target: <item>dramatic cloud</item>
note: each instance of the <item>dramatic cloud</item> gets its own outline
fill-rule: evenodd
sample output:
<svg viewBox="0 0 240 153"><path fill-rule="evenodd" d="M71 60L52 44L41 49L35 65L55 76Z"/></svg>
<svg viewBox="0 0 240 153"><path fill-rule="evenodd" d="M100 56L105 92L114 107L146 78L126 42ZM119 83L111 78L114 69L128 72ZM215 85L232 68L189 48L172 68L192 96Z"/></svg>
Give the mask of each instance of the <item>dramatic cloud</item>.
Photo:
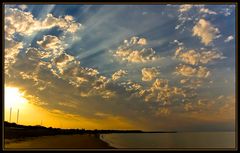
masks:
<svg viewBox="0 0 240 153"><path fill-rule="evenodd" d="M58 56L63 53L63 49L64 49L61 44L62 44L60 39L58 37L50 35L47 35L43 37L43 40L37 41L37 44L41 46L44 50L46 50L49 56L45 58L47 58L51 56Z"/></svg>
<svg viewBox="0 0 240 153"><path fill-rule="evenodd" d="M157 59L157 57L155 51L151 48L145 48L147 44L147 40L144 38L133 37L129 40L124 40L124 41L123 45L120 45L114 52L114 56L119 57L121 60L130 62L135 63L141 63L149 61L153 61L153 60Z"/></svg>
<svg viewBox="0 0 240 153"><path fill-rule="evenodd" d="M157 115L155 116L166 116L170 115L171 111L169 108L161 107L159 108L158 109L155 114Z"/></svg>
<svg viewBox="0 0 240 153"><path fill-rule="evenodd" d="M202 13L210 14L214 15L218 14L217 13L206 8L201 8L200 11Z"/></svg>
<svg viewBox="0 0 240 153"><path fill-rule="evenodd" d="M210 72L206 67L200 66L195 68L190 66L180 64L177 68L176 66L176 73L184 76L191 77L207 78L210 74Z"/></svg>
<svg viewBox="0 0 240 153"><path fill-rule="evenodd" d="M159 73L160 72L156 69L158 68L153 67L151 68L143 68L142 71L142 81L150 81L156 77Z"/></svg>
<svg viewBox="0 0 240 153"><path fill-rule="evenodd" d="M184 5L180 5L179 10L177 11L181 12L185 12L190 10L193 6L193 5L186 4Z"/></svg>
<svg viewBox="0 0 240 153"><path fill-rule="evenodd" d="M47 29L52 28L56 26L62 29L67 31L68 32L73 33L80 29L81 28L81 24L74 21L73 17L68 15L62 18L59 17L59 18L54 17L52 14L48 14L46 18L42 21L41 26L42 24L42 28L46 28Z"/></svg>
<svg viewBox="0 0 240 153"><path fill-rule="evenodd" d="M5 17L5 25L6 37L8 38L12 38L14 33L18 33L22 35L29 35L33 33L34 31L38 31L40 27L41 23L35 19L34 19L33 15L29 12L24 12L20 10L11 8L7 8L6 10Z"/></svg>
<svg viewBox="0 0 240 153"><path fill-rule="evenodd" d="M112 80L114 80L114 81L119 79L128 73L124 70L122 70L120 69L119 71L115 72L112 76Z"/></svg>
<svg viewBox="0 0 240 153"><path fill-rule="evenodd" d="M235 38L232 36L233 35L229 36L223 41L225 42L229 42L233 40Z"/></svg>
<svg viewBox="0 0 240 153"><path fill-rule="evenodd" d="M147 45L147 40L144 38L140 38L137 43L138 44L143 45Z"/></svg>
<svg viewBox="0 0 240 153"><path fill-rule="evenodd" d="M63 74L64 70L69 68L72 64L77 64L77 62L76 62L74 57L65 53L62 54L54 60L54 64L56 64L57 70L58 68L60 74Z"/></svg>
<svg viewBox="0 0 240 153"><path fill-rule="evenodd" d="M9 39L11 40L6 39L5 42L5 48L4 52L5 52L4 58L5 70L7 70L9 66L16 62L16 58L20 51L20 49L24 48L23 47L23 43L21 42L17 42L13 40Z"/></svg>
<svg viewBox="0 0 240 153"><path fill-rule="evenodd" d="M193 26L192 33L193 31L192 35L195 36L197 36L201 38L201 42L205 44L206 45L207 45L213 41L213 39L215 39L220 32L219 33L219 29L214 27L210 22L205 20L206 19L200 19L194 27Z"/></svg>
<svg viewBox="0 0 240 153"><path fill-rule="evenodd" d="M121 82L120 85L124 87L124 88L127 92L131 92L131 93L139 95L138 94L138 93L143 87L143 86L137 83L133 82L129 80L126 82Z"/></svg>
<svg viewBox="0 0 240 153"><path fill-rule="evenodd" d="M69 5L63 7L56 5L6 5L4 15L4 74L4 84L8 87L18 88L29 102L28 110L32 107L35 116L30 123L26 122L22 124L36 124L33 120L40 120L46 117L49 122L48 126L59 127L58 122L62 123L62 128L69 127L76 128L119 129L123 127L137 129L150 130L167 129L180 130L191 129L196 130L196 124L198 129L209 128L206 121L217 127L217 122L228 123L234 123L235 98L234 91L235 78L234 73L235 64L234 44L229 42L233 42L235 34L233 29L235 21L231 13L235 14L232 6L224 6L190 5L157 5L155 10L150 6L135 6L131 9L123 6L87 5L73 7ZM33 108L38 107L51 115L45 116L33 109ZM23 120L28 119L31 113L22 111ZM222 39L216 39L220 34L222 28ZM51 116L59 117L50 121ZM194 35L199 41L192 39ZM154 122L159 119L162 122ZM77 12L82 12L80 16Z"/></svg>
<svg viewBox="0 0 240 153"><path fill-rule="evenodd" d="M175 51L175 56L182 61L188 64L195 65L202 64L206 64L214 60L219 59L223 59L225 58L222 54L221 52L213 51L201 51L189 50L184 52L182 46Z"/></svg>
<svg viewBox="0 0 240 153"><path fill-rule="evenodd" d="M27 5L20 5L18 6L22 11L23 9L23 11L27 9Z"/></svg>
<svg viewBox="0 0 240 153"><path fill-rule="evenodd" d="M139 91L137 96L143 97L145 102L159 102L163 105L170 104L176 96L179 98L187 97L186 96L186 94L184 90L180 88L176 87L171 87L169 84L169 80L163 79L156 79L153 83L151 87L147 89L142 89Z"/></svg>
<svg viewBox="0 0 240 153"><path fill-rule="evenodd" d="M7 8L5 14L5 25L6 37L8 38L12 38L14 33L18 33L21 35L30 35L38 31L48 29L55 27L59 27L61 30L73 33L80 29L81 28L81 24L74 21L72 16L68 16L56 18L52 14L48 14L46 18L43 20L39 20L35 18L34 17L31 13L32 12L25 12L21 10L14 8Z"/></svg>
<svg viewBox="0 0 240 153"><path fill-rule="evenodd" d="M204 81L203 82L202 78L186 78L188 79L184 79L180 80L180 82L183 86L184 87L191 89L196 89L202 86Z"/></svg>

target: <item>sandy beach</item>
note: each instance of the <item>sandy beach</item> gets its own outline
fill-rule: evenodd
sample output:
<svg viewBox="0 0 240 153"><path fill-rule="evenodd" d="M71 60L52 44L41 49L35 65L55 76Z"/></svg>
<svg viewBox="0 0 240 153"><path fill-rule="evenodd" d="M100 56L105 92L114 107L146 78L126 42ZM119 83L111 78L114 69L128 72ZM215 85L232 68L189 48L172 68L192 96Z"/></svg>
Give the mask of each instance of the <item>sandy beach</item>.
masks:
<svg viewBox="0 0 240 153"><path fill-rule="evenodd" d="M44 136L28 138L20 139L22 140L16 139L5 139L5 148L8 149L70 149L68 148L75 149L114 149L95 135L93 134L77 134L75 135L62 135L48 136Z"/></svg>

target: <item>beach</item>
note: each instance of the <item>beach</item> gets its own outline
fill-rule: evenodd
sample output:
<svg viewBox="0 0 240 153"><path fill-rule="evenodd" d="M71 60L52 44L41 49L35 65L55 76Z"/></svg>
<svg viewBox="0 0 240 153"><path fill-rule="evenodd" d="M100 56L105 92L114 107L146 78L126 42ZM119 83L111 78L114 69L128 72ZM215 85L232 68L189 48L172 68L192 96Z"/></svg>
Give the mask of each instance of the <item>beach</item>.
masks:
<svg viewBox="0 0 240 153"><path fill-rule="evenodd" d="M74 135L63 135L47 136L31 137L27 137L19 139L5 139L5 149L113 149L113 147L112 147L105 142L100 139L97 135L93 134L76 134Z"/></svg>

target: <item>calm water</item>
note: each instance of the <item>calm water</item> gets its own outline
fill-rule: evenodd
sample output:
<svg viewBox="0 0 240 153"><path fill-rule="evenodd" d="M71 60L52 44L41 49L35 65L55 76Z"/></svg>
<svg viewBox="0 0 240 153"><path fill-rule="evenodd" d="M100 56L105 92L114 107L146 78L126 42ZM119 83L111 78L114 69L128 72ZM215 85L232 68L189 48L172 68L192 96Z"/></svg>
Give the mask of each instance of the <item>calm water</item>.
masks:
<svg viewBox="0 0 240 153"><path fill-rule="evenodd" d="M115 148L173 148L171 149L178 148L235 148L235 132L196 132L194 133L154 133L120 134L104 134L99 137L104 141L101 141L97 138L92 135L64 135L50 136L46 136L31 138L26 138L22 140L11 140L5 139L5 148L66 148L108 148L106 143L102 142L105 141L111 146Z"/></svg>
<svg viewBox="0 0 240 153"><path fill-rule="evenodd" d="M118 148L235 148L235 132L197 132L187 133L183 132L185 133L149 133L127 134L105 134L101 135L101 139L108 143L112 146Z"/></svg>

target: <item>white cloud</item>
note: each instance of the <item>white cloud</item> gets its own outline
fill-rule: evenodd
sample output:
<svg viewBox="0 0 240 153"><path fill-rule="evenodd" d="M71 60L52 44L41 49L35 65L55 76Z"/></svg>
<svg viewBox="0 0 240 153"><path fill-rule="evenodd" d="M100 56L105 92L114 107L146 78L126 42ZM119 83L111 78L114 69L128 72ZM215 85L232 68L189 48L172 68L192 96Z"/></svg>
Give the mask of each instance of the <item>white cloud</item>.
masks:
<svg viewBox="0 0 240 153"><path fill-rule="evenodd" d="M225 16L230 16L233 10L232 8L224 8L219 12ZM235 7L234 5L233 7Z"/></svg>
<svg viewBox="0 0 240 153"><path fill-rule="evenodd" d="M166 116L170 115L171 111L169 108L162 107L158 108L158 109L155 113L156 116Z"/></svg>
<svg viewBox="0 0 240 153"><path fill-rule="evenodd" d="M29 35L33 33L34 31L38 31L40 27L40 22L35 19L34 19L33 15L29 12L25 12L20 10L11 8L7 8L6 10L5 17L5 27L6 37L8 38L12 38L14 33L18 33L21 35Z"/></svg>
<svg viewBox="0 0 240 153"><path fill-rule="evenodd" d="M178 46L182 46L183 44L183 42L179 42L181 41L175 39L173 42L174 44L175 42Z"/></svg>
<svg viewBox="0 0 240 153"><path fill-rule="evenodd" d="M201 8L199 11L202 13L211 14L212 15L216 15L217 13L206 8Z"/></svg>
<svg viewBox="0 0 240 153"><path fill-rule="evenodd" d="M94 80L96 81L92 84L94 89L101 89L106 87L106 86L110 81L107 77L103 76L99 76L101 77L97 78L97 80Z"/></svg>
<svg viewBox="0 0 240 153"><path fill-rule="evenodd" d="M26 5L18 5L19 8L24 11L25 10L29 7Z"/></svg>
<svg viewBox="0 0 240 153"><path fill-rule="evenodd" d="M124 70L122 70L120 69L119 71L115 72L112 76L112 80L114 80L114 81L119 79L128 73Z"/></svg>
<svg viewBox="0 0 240 153"><path fill-rule="evenodd" d="M75 87L79 87L84 83L89 81L85 78L83 77L76 77L73 79L69 79L69 84L74 85Z"/></svg>
<svg viewBox="0 0 240 153"><path fill-rule="evenodd" d="M198 53L194 50L190 50L186 52L179 52L181 51L180 48L176 50L175 55L178 55L178 58L186 63L194 65L198 64L200 58L200 54Z"/></svg>
<svg viewBox="0 0 240 153"><path fill-rule="evenodd" d="M184 79L180 80L180 82L184 88L185 87L191 89L197 89L197 88L202 86L203 84L203 80L200 78L186 78L188 79Z"/></svg>
<svg viewBox="0 0 240 153"><path fill-rule="evenodd" d="M199 62L205 64L209 63L210 62L215 59L222 59L227 58L223 56L221 52L211 51L204 51L200 53L200 57Z"/></svg>
<svg viewBox="0 0 240 153"><path fill-rule="evenodd" d="M176 66L176 73L184 76L191 77L206 78L210 75L210 72L206 67L200 66L196 68L189 66L180 64L177 68Z"/></svg>
<svg viewBox="0 0 240 153"><path fill-rule="evenodd" d="M31 35L35 32L42 30L49 29L54 27L58 27L62 30L68 32L73 33L80 29L81 29L82 25L81 24L74 21L72 16L68 16L56 18L52 14L48 14L45 19L41 20L37 20L31 13L32 12L27 12L14 8L6 8L5 17L5 28L6 38L13 38L13 34L15 33L19 33L21 35Z"/></svg>
<svg viewBox="0 0 240 153"><path fill-rule="evenodd" d="M141 63L149 61L152 61L158 58L156 55L155 51L151 48L145 48L145 47L147 44L147 40L144 38L133 37L129 40L124 40L124 43L117 48L118 49L114 51L114 56L119 57L121 60L130 62L135 63Z"/></svg>
<svg viewBox="0 0 240 153"><path fill-rule="evenodd" d="M150 68L143 68L141 72L142 72L142 81L150 81L156 77L159 73L159 71L154 67Z"/></svg>
<svg viewBox="0 0 240 153"><path fill-rule="evenodd" d="M22 42L18 42L10 39L11 40L6 39L5 42L4 56L4 60L5 68L6 73L8 73L8 70L9 66L16 62L16 59L18 58L16 58L20 51L20 49L24 48L23 47L23 43Z"/></svg>
<svg viewBox="0 0 240 153"><path fill-rule="evenodd" d="M57 26L62 29L67 31L68 32L73 33L77 31L77 30L81 28L82 25L81 24L74 21L72 16L68 15L62 18L61 17L57 18L55 17L51 14L47 14L47 17L43 20L41 26L42 24L42 28L46 28L47 29Z"/></svg>
<svg viewBox="0 0 240 153"><path fill-rule="evenodd" d="M138 96L143 97L144 101L149 102L159 102L163 104L164 105L171 103L173 101L174 97L178 99L182 97L186 97L186 94L184 90L180 88L176 87L171 87L169 84L169 80L163 79L156 79L155 81L150 88L145 90L146 89L141 89L138 94Z"/></svg>
<svg viewBox="0 0 240 153"><path fill-rule="evenodd" d="M45 57L46 55L47 57L47 53L39 50L40 49L29 47L31 48L27 48L25 54L26 52L26 57L30 60L34 60L39 61L39 59L41 59Z"/></svg>
<svg viewBox="0 0 240 153"><path fill-rule="evenodd" d="M143 45L147 45L147 40L145 38L141 38L138 40L138 44Z"/></svg>
<svg viewBox="0 0 240 153"><path fill-rule="evenodd" d="M46 35L42 38L44 39L40 41L37 41L37 45L38 43L42 48L47 50L50 49L58 49L61 43L61 42L58 37L50 35Z"/></svg>
<svg viewBox="0 0 240 153"><path fill-rule="evenodd" d="M186 5L181 5L179 6L179 10L177 11L182 12L186 12L190 10L193 6L188 4L184 4Z"/></svg>
<svg viewBox="0 0 240 153"><path fill-rule="evenodd" d="M58 56L62 54L64 49L62 45L62 43L60 39L58 37L50 35L44 35L43 39L38 41L37 40L37 44L41 46L41 47L48 52L46 52L48 55L48 57L54 57Z"/></svg>
<svg viewBox="0 0 240 153"><path fill-rule="evenodd" d="M205 44L206 45L207 45L213 41L213 39L216 39L217 35L220 33L218 28L215 28L210 22L205 20L206 19L200 19L194 27L193 26L192 33L193 31L192 35L195 36L197 36L201 38L201 42Z"/></svg>
<svg viewBox="0 0 240 153"><path fill-rule="evenodd" d="M74 61L75 59L74 57L65 53L64 53L62 54L58 57L55 59L54 58L54 63L56 66L60 74L63 74L64 70L68 68L72 63L75 64L77 63Z"/></svg>
<svg viewBox="0 0 240 153"><path fill-rule="evenodd" d="M197 77L202 78L206 78L210 75L210 71L205 67L201 66L198 67Z"/></svg>
<svg viewBox="0 0 240 153"><path fill-rule="evenodd" d="M136 92L140 90L141 88L142 90L142 85L139 84L131 81L129 80L126 82L122 82L119 84L124 86L122 87L124 87L126 91Z"/></svg>
<svg viewBox="0 0 240 153"><path fill-rule="evenodd" d="M235 38L231 35L227 37L224 41L225 42L229 42L233 40Z"/></svg>
<svg viewBox="0 0 240 153"><path fill-rule="evenodd" d="M168 85L169 81L168 80L160 79L156 79L154 83L152 85L151 89L153 90L157 89L168 88Z"/></svg>
<svg viewBox="0 0 240 153"><path fill-rule="evenodd" d="M183 47L179 47L175 52L175 57L176 57L182 61L188 64L195 65L202 64L206 64L214 60L219 59L223 59L225 58L222 54L221 52L213 51L201 51L189 50L184 52L183 49Z"/></svg>

